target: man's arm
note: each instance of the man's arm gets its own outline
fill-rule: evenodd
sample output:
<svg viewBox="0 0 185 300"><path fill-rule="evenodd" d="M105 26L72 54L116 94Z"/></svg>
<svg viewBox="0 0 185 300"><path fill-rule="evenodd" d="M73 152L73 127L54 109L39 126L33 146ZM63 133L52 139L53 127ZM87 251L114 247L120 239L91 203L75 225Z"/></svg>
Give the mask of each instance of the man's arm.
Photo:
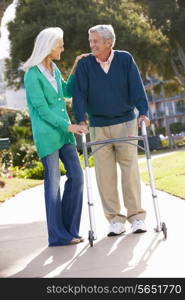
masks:
<svg viewBox="0 0 185 300"><path fill-rule="evenodd" d="M77 123L83 124L81 123L84 122L85 122L85 115L87 111L87 107L88 89L88 76L83 63L83 58L82 61L79 61L74 75L73 88L73 109L74 115L76 119Z"/></svg>
<svg viewBox="0 0 185 300"><path fill-rule="evenodd" d="M148 101L147 97L143 83L140 73L138 69L137 65L131 55L130 54L129 71L129 95L132 102L136 104L135 105L139 112L139 120L138 118L139 126L142 119L143 121L144 119L146 126L150 126L150 122L148 118Z"/></svg>

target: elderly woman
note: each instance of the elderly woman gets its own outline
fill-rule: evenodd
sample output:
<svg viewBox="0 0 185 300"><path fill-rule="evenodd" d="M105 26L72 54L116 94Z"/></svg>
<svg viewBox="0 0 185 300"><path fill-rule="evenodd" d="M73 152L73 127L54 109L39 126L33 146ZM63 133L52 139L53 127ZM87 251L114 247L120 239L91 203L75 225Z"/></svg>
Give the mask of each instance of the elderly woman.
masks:
<svg viewBox="0 0 185 300"><path fill-rule="evenodd" d="M84 240L79 235L79 229L81 216L83 193L83 174L77 153L74 133L78 134L87 133L85 126L71 124L67 112L64 97L71 97L73 74L78 60L86 54L77 57L68 80L64 81L59 70L53 60L60 60L60 54L64 51L63 30L57 27L51 27L41 31L36 38L32 53L28 60L24 63L23 68L25 71L24 80L27 102L32 125L33 138L40 158L44 167L44 187L49 246L56 246L72 244L76 244ZM59 161L61 160L66 170L67 179L65 183L62 198L60 190L60 176Z"/></svg>

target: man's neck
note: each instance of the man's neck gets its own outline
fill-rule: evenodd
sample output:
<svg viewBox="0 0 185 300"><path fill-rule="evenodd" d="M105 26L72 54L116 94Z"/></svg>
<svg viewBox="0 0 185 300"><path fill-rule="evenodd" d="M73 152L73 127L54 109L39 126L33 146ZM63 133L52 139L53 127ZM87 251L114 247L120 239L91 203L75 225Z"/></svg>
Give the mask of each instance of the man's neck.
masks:
<svg viewBox="0 0 185 300"><path fill-rule="evenodd" d="M112 49L107 51L105 52L107 53L103 53L100 55L96 56L97 59L103 62L107 61L111 54Z"/></svg>

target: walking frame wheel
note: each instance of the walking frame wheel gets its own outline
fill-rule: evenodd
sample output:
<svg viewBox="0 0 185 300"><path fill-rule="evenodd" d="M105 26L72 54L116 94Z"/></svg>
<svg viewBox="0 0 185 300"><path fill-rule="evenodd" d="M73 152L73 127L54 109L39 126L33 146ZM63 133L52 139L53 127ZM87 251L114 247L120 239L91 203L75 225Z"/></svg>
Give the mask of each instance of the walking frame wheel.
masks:
<svg viewBox="0 0 185 300"><path fill-rule="evenodd" d="M157 230L159 229L155 228L155 231L158 232L162 231L164 235L164 240L168 239L167 238L167 228L165 223L163 221L161 225L161 230Z"/></svg>
<svg viewBox="0 0 185 300"><path fill-rule="evenodd" d="M161 229L162 230L164 235L164 239L167 239L167 228L165 223L163 221Z"/></svg>
<svg viewBox="0 0 185 300"><path fill-rule="evenodd" d="M93 247L93 243L94 237L93 231L90 230L89 233L88 237L89 241L91 247Z"/></svg>

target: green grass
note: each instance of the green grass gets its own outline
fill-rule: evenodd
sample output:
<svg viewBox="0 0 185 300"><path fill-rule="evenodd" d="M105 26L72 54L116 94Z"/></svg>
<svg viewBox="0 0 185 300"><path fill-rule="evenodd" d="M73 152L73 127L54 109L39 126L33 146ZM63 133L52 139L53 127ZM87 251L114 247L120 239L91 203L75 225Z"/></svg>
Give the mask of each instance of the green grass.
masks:
<svg viewBox="0 0 185 300"><path fill-rule="evenodd" d="M0 203L5 201L5 200L9 199L14 196L18 193L22 191L30 188L43 183L43 180L24 179L12 178L11 179L7 178L1 178L0 176L0 181L2 181L6 184L5 185L2 189L0 186Z"/></svg>
<svg viewBox="0 0 185 300"><path fill-rule="evenodd" d="M166 192L181 198L185 200L185 152L180 151L178 152L176 151L168 155L153 159L152 160L153 173L155 182L156 189ZM1 178L0 176L0 181L4 181L6 185L2 188L0 188L0 202L4 202L6 200L11 198L21 191L25 190L43 183L43 180L28 179L8 178ZM147 184L149 184L149 177L146 165L146 162L142 163L139 163L141 175L142 180ZM157 154L163 153L167 151L154 151L150 154L154 157L156 153ZM139 157L145 156L144 154Z"/></svg>
<svg viewBox="0 0 185 300"><path fill-rule="evenodd" d="M150 152L152 156L158 154L168 153L173 151L175 150L170 150L165 148L165 149L158 150L154 150L150 151ZM140 157L145 157L145 152L144 151L140 152L139 150L138 155Z"/></svg>
<svg viewBox="0 0 185 300"><path fill-rule="evenodd" d="M167 192L168 193L181 198L185 200L185 151L181 152L180 150L179 152L175 152L168 155L153 159L151 163L152 163L153 174L154 178L155 184L156 189ZM149 184L149 177L147 169L146 162L139 164L141 176L142 180L147 184Z"/></svg>

